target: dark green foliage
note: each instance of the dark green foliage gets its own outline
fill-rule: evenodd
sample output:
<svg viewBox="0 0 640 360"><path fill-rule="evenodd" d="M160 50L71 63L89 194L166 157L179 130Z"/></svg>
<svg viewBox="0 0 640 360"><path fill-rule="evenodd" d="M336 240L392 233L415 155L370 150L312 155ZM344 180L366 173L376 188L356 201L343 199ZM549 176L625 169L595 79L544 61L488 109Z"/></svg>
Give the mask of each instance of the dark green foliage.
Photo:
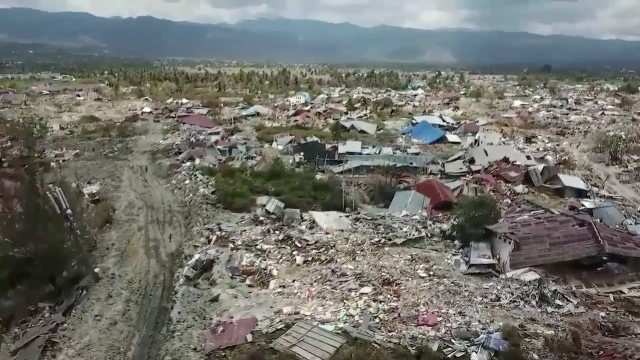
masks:
<svg viewBox="0 0 640 360"><path fill-rule="evenodd" d="M24 315L25 309L34 303L60 295L89 269L89 258L86 253L84 234L76 223L65 223L63 216L55 211L45 193L46 188L42 181L43 168L39 166L37 152L37 125L30 121L19 124L17 128L8 129L3 127L1 133L11 133L16 139L14 145L21 153L18 163L25 166L12 165L0 172L0 197L2 201L0 212L0 317L5 321ZM77 209L80 196L67 187L65 192L72 209Z"/></svg>
<svg viewBox="0 0 640 360"><path fill-rule="evenodd" d="M483 89L479 87L475 87L469 92L469 96L474 99L477 100L483 97Z"/></svg>
<svg viewBox="0 0 640 360"><path fill-rule="evenodd" d="M640 82L638 81L626 81L618 90L625 93L630 94L638 94L640 90L639 91Z"/></svg>
<svg viewBox="0 0 640 360"><path fill-rule="evenodd" d="M488 195L482 195L477 197L465 197L455 206L455 214L457 218L452 228L456 235L457 239L466 244L468 244L473 241L480 241L487 240L487 233L486 226L494 224L498 222L501 216L500 210L495 199Z"/></svg>
<svg viewBox="0 0 640 360"><path fill-rule="evenodd" d="M235 168L224 165L216 174L216 186L217 198L224 207L233 211L242 212L250 210L255 203L255 197L262 195L268 195L273 196L284 202L287 207L305 210L319 209L324 210L340 210L342 205L342 194L340 184L334 180L324 181L315 179L315 173L306 169L299 171L285 167L281 160L277 159L270 167L262 171L251 170L245 167Z"/></svg>
<svg viewBox="0 0 640 360"><path fill-rule="evenodd" d="M331 140L332 136L332 133L324 131L317 129L300 127L296 126L292 127L273 127L257 126L256 129L257 135L257 139L262 142L267 143L271 143L276 135L283 134L288 134L300 138L304 138L314 136L322 140Z"/></svg>
<svg viewBox="0 0 640 360"><path fill-rule="evenodd" d="M616 164L621 162L624 155L628 152L631 142L625 135L618 133L606 134L608 133L600 132L594 135L594 142L595 144L594 151L607 154L611 163Z"/></svg>
<svg viewBox="0 0 640 360"><path fill-rule="evenodd" d="M396 188L393 184L386 182L376 182L373 186L370 192L370 200L372 204L381 205L386 208L390 205L394 197L396 192Z"/></svg>
<svg viewBox="0 0 640 360"><path fill-rule="evenodd" d="M98 123L102 122L102 119L94 115L84 115L82 116L81 116L78 122L81 124L91 124Z"/></svg>

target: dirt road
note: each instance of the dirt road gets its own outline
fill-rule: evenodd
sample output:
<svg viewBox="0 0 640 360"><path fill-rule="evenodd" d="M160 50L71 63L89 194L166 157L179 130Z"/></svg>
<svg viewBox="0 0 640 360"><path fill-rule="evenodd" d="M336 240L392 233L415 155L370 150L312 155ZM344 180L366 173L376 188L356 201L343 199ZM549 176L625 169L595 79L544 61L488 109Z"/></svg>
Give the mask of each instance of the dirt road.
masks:
<svg viewBox="0 0 640 360"><path fill-rule="evenodd" d="M183 210L163 179L155 175L151 152L159 134L155 124L149 124L151 133L132 140L132 153L127 160L112 164L95 162L94 170L98 173L113 165L112 171L120 172L119 183L114 184L113 197L115 212L114 222L107 233L98 240L97 258L102 278L89 292L87 299L75 312L69 320L62 351L58 359L157 359L162 341L163 331L170 312L176 258L186 235Z"/></svg>

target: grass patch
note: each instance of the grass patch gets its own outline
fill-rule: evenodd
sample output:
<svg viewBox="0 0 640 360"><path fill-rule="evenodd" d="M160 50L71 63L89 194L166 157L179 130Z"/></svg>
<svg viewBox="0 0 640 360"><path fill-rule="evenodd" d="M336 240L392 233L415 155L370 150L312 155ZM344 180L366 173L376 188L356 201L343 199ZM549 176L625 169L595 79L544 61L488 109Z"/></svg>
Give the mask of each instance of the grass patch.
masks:
<svg viewBox="0 0 640 360"><path fill-rule="evenodd" d="M283 134L288 134L297 138L304 138L314 136L324 141L329 141L333 139L332 133L317 129L313 129L295 126L293 127L267 127L258 125L256 128L257 138L260 142L271 143L276 135Z"/></svg>
<svg viewBox="0 0 640 360"><path fill-rule="evenodd" d="M84 115L80 117L81 118L77 121L81 124L93 124L102 122L102 119L94 115Z"/></svg>
<svg viewBox="0 0 640 360"><path fill-rule="evenodd" d="M270 167L262 171L252 170L245 167L236 168L224 166L215 174L217 194L218 199L225 208L233 211L242 212L248 211L253 207L257 196L266 195L273 196L284 202L287 207L300 209L306 211L315 209L328 210L339 210L342 206L342 193L340 184L336 181L331 180L327 181L317 180L314 172L306 169L299 171L285 167L280 159L276 159Z"/></svg>
<svg viewBox="0 0 640 360"><path fill-rule="evenodd" d="M83 137L89 139L107 138L109 137L128 138L143 134L136 128L136 126L129 122L113 123L115 122L102 122L98 123L85 124L81 126L79 134Z"/></svg>
<svg viewBox="0 0 640 360"><path fill-rule="evenodd" d="M104 200L95 205L94 212L92 220L92 224L95 229L103 230L107 226L113 224L115 208L107 201Z"/></svg>

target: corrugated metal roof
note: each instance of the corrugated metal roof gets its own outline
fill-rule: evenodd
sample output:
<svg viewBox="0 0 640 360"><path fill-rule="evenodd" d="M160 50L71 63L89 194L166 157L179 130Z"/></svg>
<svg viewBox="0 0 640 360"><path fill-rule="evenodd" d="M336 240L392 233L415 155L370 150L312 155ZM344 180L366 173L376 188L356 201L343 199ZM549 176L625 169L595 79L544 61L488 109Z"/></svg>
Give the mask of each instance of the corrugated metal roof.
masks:
<svg viewBox="0 0 640 360"><path fill-rule="evenodd" d="M298 359L305 360L329 360L346 341L343 337L337 335L309 322L300 322L295 325L273 343L272 346L276 350L295 355Z"/></svg>
<svg viewBox="0 0 640 360"><path fill-rule="evenodd" d="M257 325L257 319L253 317L248 318L226 321L219 322L209 329L205 334L205 352L209 353L214 350L221 349L242 344L247 342L247 335L249 335Z"/></svg>
<svg viewBox="0 0 640 360"><path fill-rule="evenodd" d="M187 125L195 126L203 128L207 128L207 129L216 127L218 125L214 121L208 118L207 116L198 114L193 114L183 117L179 118L179 121L184 124Z"/></svg>
<svg viewBox="0 0 640 360"><path fill-rule="evenodd" d="M539 210L515 208L509 211L499 226L489 227L493 231L499 233L507 238L516 241L510 256L510 265L512 269L577 260L594 256L603 256L609 254L632 257L640 257L640 237L626 232L618 231L606 225L594 223L591 218L567 213L559 214L554 214Z"/></svg>
<svg viewBox="0 0 640 360"><path fill-rule="evenodd" d="M425 122L435 126L440 126L442 127L447 126L447 122L444 121L441 117L434 115L421 115L419 116L414 116L414 121L419 122Z"/></svg>
<svg viewBox="0 0 640 360"><path fill-rule="evenodd" d="M364 132L371 135L375 135L377 128L377 124L367 122L359 120L344 120L339 123L347 129L355 129L358 131Z"/></svg>
<svg viewBox="0 0 640 360"><path fill-rule="evenodd" d="M432 144L437 142L445 137L445 132L425 122L422 122L410 128L405 130L404 132L410 134L411 138L415 141L426 144Z"/></svg>
<svg viewBox="0 0 640 360"><path fill-rule="evenodd" d="M487 145L483 146L470 148L466 158L475 160L475 165L486 167L494 162L507 158L512 162L527 166L532 166L537 164L531 157L527 158L527 156L511 145Z"/></svg>
<svg viewBox="0 0 640 360"><path fill-rule="evenodd" d="M589 191L591 187L587 184L580 178L576 176L563 174L559 174L557 175L563 186L582 190Z"/></svg>
<svg viewBox="0 0 640 360"><path fill-rule="evenodd" d="M350 155L344 156L345 163L331 168L331 171L335 173L339 173L361 167L385 167L383 166L398 167L423 168L429 165L433 160L433 156L429 155L381 155Z"/></svg>
<svg viewBox="0 0 640 360"><path fill-rule="evenodd" d="M416 190L427 197L430 202L430 207L437 209L443 207L450 205L454 200L455 198L452 192L448 187L438 180L434 179L430 179L421 182L416 185Z"/></svg>
<svg viewBox="0 0 640 360"><path fill-rule="evenodd" d="M345 143L339 144L338 149L339 154L354 153L361 153L362 151L362 142L358 141L346 141Z"/></svg>
<svg viewBox="0 0 640 360"><path fill-rule="evenodd" d="M614 228L622 224L625 218L622 212L613 204L608 203L603 206L600 206L593 209L593 217L599 220L603 223L609 226Z"/></svg>
<svg viewBox="0 0 640 360"><path fill-rule="evenodd" d="M459 144L463 142L462 141L460 137L458 135L447 133L446 136L447 141L450 143L455 143Z"/></svg>
<svg viewBox="0 0 640 360"><path fill-rule="evenodd" d="M415 191L397 191L389 208L389 213L395 216L412 216L421 214L429 204L429 200L423 195Z"/></svg>

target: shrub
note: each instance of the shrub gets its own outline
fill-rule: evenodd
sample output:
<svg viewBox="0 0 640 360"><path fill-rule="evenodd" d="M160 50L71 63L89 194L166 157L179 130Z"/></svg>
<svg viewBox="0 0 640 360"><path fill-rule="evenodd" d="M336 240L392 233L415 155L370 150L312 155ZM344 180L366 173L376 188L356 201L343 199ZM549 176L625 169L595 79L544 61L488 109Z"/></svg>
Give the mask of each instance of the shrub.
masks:
<svg viewBox="0 0 640 360"><path fill-rule="evenodd" d="M330 140L333 134L317 129L313 129L296 126L292 127L266 127L263 125L258 125L255 129L257 133L257 139L262 142L267 143L271 143L276 135L286 133L299 138L304 138L312 136L316 137L322 140Z"/></svg>
<svg viewBox="0 0 640 360"><path fill-rule="evenodd" d="M594 142L594 151L600 153L605 153L608 155L610 163L616 164L621 162L624 155L629 150L629 142L625 135L618 133L613 133L609 134L601 132L595 135Z"/></svg>
<svg viewBox="0 0 640 360"><path fill-rule="evenodd" d="M215 175L216 183L217 198L224 207L230 210L241 212L250 210L255 202L255 197L262 195L274 196L285 203L287 207L305 210L317 209L328 210L337 210L341 208L342 200L342 195L340 183L334 179L324 180L315 179L315 173L307 169L297 171L286 167L280 159L276 159L269 167L261 171L249 169L245 167L234 168L229 166L222 166Z"/></svg>
<svg viewBox="0 0 640 360"><path fill-rule="evenodd" d="M94 115L84 115L80 117L81 118L77 121L81 124L91 124L98 123L102 122L102 119Z"/></svg>
<svg viewBox="0 0 640 360"><path fill-rule="evenodd" d="M115 210L111 204L103 200L97 204L94 208L93 221L93 227L97 229L102 229L109 225L113 224Z"/></svg>
<svg viewBox="0 0 640 360"><path fill-rule="evenodd" d="M479 87L474 87L469 93L469 97L473 98L473 99L477 100L483 97L483 93L484 93L483 89Z"/></svg>
<svg viewBox="0 0 640 360"><path fill-rule="evenodd" d="M43 183L42 167L38 166L38 157L35 151L38 139L35 128L28 121L20 124L15 133L16 140L13 144L21 153L21 162L29 166L10 167L0 172L0 197L3 201L0 213L0 304L13 304L0 310L0 318L5 321L21 317L29 306L39 301L54 299L73 285L73 280L83 276L89 268L89 258L84 247L86 242L78 222L65 220L65 216L57 213L45 193L46 188ZM76 198L67 190L67 198L77 221L78 215Z"/></svg>
<svg viewBox="0 0 640 360"><path fill-rule="evenodd" d="M390 205L396 193L396 189L394 185L383 181L381 181L374 184L370 192L370 199L373 204L383 204L385 208Z"/></svg>
<svg viewBox="0 0 640 360"><path fill-rule="evenodd" d="M632 110L634 105L635 105L635 101L629 96L623 96L621 99L621 108L626 111L630 111Z"/></svg>
<svg viewBox="0 0 640 360"><path fill-rule="evenodd" d="M636 81L626 81L618 90L620 91L629 94L637 94L640 92L639 88L640 84Z"/></svg>
<svg viewBox="0 0 640 360"><path fill-rule="evenodd" d="M455 233L457 238L465 244L468 244L474 241L482 241L487 240L487 233L486 226L494 224L498 222L501 216L500 210L495 199L488 195L483 195L476 197L465 197L456 205L455 209L456 221L452 228Z"/></svg>

